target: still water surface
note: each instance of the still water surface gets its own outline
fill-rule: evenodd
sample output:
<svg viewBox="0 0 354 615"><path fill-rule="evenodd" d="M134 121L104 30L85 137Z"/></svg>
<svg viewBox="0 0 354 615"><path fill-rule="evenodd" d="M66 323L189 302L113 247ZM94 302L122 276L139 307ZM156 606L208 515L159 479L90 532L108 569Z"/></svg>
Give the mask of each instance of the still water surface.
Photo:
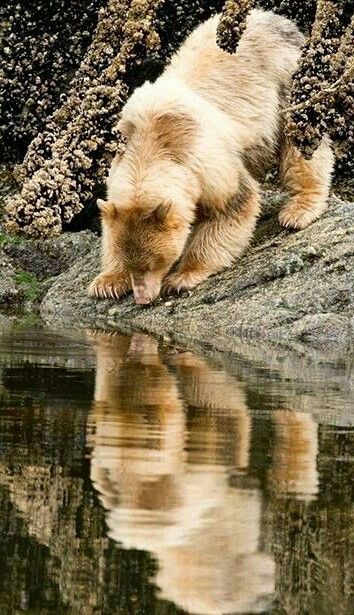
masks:
<svg viewBox="0 0 354 615"><path fill-rule="evenodd" d="M243 347L239 357L205 356L187 352L139 333L132 336L85 332L59 333L44 330L0 333L0 615L17 613L174 615L179 614L220 615L236 613L308 614L354 614L354 402L350 362L320 365L284 354L280 358Z"/></svg>

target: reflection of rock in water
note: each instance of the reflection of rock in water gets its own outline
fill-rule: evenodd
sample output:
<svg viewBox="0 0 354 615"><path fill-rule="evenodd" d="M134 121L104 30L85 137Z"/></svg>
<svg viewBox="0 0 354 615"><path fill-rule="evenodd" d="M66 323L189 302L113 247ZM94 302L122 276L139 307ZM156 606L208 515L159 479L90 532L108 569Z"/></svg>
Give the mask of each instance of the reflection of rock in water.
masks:
<svg viewBox="0 0 354 615"><path fill-rule="evenodd" d="M236 382L221 371L212 374L205 362L188 354L170 358L168 367L161 360L156 342L143 335L134 335L129 350L119 337L107 346L107 337L96 335L97 367L96 396L89 423L90 439L93 448L91 458L91 477L106 509L110 536L127 547L152 551L158 559L159 569L156 580L163 597L192 613L215 614L243 612L260 612L265 608L274 589L274 565L270 556L260 550L261 507L262 501L260 490L254 487L236 489L229 486L228 473L231 469L244 472L247 468L250 438L250 420L243 391Z"/></svg>
<svg viewBox="0 0 354 615"><path fill-rule="evenodd" d="M85 430L87 409L93 378L90 346L82 343L81 334L66 337L38 331L24 334L13 332L2 336L0 361L2 365L4 393L0 390L0 554L2 578L0 585L0 613L21 612L53 612L50 605L57 604L57 613L65 612L63 604L69 604L76 614L86 602L88 594L92 603L92 610L87 606L85 613L91 613L100 603L100 569L108 541L104 534L104 521L100 505L87 492L83 476L83 461L85 453Z"/></svg>

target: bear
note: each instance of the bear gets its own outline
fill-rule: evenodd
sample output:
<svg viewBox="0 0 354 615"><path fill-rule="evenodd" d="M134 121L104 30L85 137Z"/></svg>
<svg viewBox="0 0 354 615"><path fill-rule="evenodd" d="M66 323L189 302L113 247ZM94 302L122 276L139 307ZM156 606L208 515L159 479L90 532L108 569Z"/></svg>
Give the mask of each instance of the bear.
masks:
<svg viewBox="0 0 354 615"><path fill-rule="evenodd" d="M145 305L152 303L162 292L178 292L191 289L209 277L231 266L250 243L260 211L260 179L276 160L284 187L291 197L279 213L279 221L285 228L302 229L319 217L325 209L331 183L334 158L329 138L325 136L310 160L306 160L283 134L283 111L304 40L296 25L287 19L271 12L255 9L249 13L245 29L235 54L230 54L217 47L216 38L220 14L210 18L191 33L155 83L147 82L135 90L123 108L117 127L127 139L125 153L113 159L107 181L107 200L98 200L102 221L102 271L90 285L88 291L90 296L119 298L132 289L136 304Z"/></svg>

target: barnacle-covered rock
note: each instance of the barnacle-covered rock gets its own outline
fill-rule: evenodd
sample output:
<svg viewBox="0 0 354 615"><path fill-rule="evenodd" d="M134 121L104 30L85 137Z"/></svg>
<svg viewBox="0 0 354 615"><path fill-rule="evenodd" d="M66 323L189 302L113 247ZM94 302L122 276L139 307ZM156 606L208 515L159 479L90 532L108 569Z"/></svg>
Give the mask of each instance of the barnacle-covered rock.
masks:
<svg viewBox="0 0 354 615"><path fill-rule="evenodd" d="M338 85L335 97L335 103L332 113L332 118L329 113L327 122L329 125L333 124L333 129L332 134L336 141L336 178L343 179L346 185L351 185L351 191L354 195L354 52L354 15L342 39L336 59L336 68L338 68Z"/></svg>
<svg viewBox="0 0 354 615"><path fill-rule="evenodd" d="M345 78L344 76L351 59L344 60L342 53L339 61L338 55L342 37L346 28L345 9L335 1L329 0L319 0L317 14L310 38L307 41L302 56L302 60L298 70L294 76L290 104L287 115L287 131L304 153L311 156L325 132L334 133L335 127L328 119L332 116L337 100L337 95Z"/></svg>
<svg viewBox="0 0 354 615"><path fill-rule="evenodd" d="M216 13L221 11L226 0L165 0L159 7L157 11L156 22L156 27L160 37L161 43L161 49L158 56L164 61L169 58L176 49L180 46L184 39L197 25Z"/></svg>
<svg viewBox="0 0 354 615"><path fill-rule="evenodd" d="M98 10L105 0L78 0L74 3L69 0L30 0L25 2L5 0L0 7L0 144L0 154L2 161L17 160L24 154L29 143L43 127L51 113L57 108L68 87L73 74L77 69L90 42L97 20Z"/></svg>
<svg viewBox="0 0 354 615"><path fill-rule="evenodd" d="M217 34L217 42L222 49L231 53L235 52L237 48L237 44L241 37L246 25L246 18L248 13L255 6L255 0L226 0L225 4L219 24Z"/></svg>
<svg viewBox="0 0 354 615"><path fill-rule="evenodd" d="M6 208L6 228L9 232L22 233L34 237L55 235L61 232L63 223L69 223L72 219L92 197L95 185L105 176L110 159L123 143L113 130L120 110L128 94L128 88L124 81L130 61L134 58L137 66L145 58L147 51L159 49L159 38L154 28L153 22L159 2L148 0L110 0L106 8L100 12L96 35L86 57L72 83L72 88L67 101L53 117L51 125L30 147L18 175L23 181L22 192L8 201Z"/></svg>

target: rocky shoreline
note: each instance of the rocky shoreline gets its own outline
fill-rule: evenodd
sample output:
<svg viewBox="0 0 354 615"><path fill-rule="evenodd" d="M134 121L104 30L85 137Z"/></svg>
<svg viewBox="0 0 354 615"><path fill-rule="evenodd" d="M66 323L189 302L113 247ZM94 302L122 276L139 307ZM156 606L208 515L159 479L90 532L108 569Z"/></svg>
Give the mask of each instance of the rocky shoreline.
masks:
<svg viewBox="0 0 354 615"><path fill-rule="evenodd" d="M252 246L232 269L213 277L187 295L165 297L149 308L135 306L130 296L120 301L91 299L86 294L86 286L99 269L100 238L89 230L73 233L66 233L57 238L45 241L21 239L0 234L1 265L0 270L0 310L3 322L11 323L21 317L40 317L46 324L56 328L71 327L88 327L108 329L140 329L154 334L189 340L209 345L218 350L237 351L240 339L247 338L300 350L304 347L325 350L347 351L354 346L354 204L332 196L327 212L316 222L306 229L297 233L280 230L276 214L285 196L269 192L264 194L263 211Z"/></svg>

